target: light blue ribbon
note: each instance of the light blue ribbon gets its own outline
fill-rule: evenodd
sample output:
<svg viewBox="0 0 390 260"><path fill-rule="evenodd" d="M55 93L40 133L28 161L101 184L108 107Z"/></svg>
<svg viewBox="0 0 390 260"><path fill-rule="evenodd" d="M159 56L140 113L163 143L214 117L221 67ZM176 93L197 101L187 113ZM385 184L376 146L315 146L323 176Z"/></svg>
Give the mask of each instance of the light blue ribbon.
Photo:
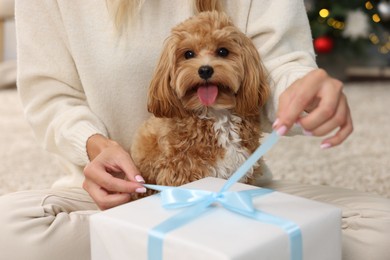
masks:
<svg viewBox="0 0 390 260"><path fill-rule="evenodd" d="M162 260L163 244L164 238L167 233L182 226L195 219L209 208L211 204L218 202L225 208L231 211L268 224L276 225L282 229L289 235L290 245L290 260L302 260L302 237L300 229L296 224L291 221L278 217L256 209L253 205L252 197L263 196L274 191L267 189L256 189L233 192L227 190L242 178L247 172L265 153L269 151L278 140L279 136L276 132L272 132L264 142L247 160L227 181L219 192L211 192L202 190L188 189L177 187L144 184L144 186L150 189L161 191L161 198L163 207L167 209L175 209L187 207L187 209L166 220L150 230L148 238L148 260Z"/></svg>

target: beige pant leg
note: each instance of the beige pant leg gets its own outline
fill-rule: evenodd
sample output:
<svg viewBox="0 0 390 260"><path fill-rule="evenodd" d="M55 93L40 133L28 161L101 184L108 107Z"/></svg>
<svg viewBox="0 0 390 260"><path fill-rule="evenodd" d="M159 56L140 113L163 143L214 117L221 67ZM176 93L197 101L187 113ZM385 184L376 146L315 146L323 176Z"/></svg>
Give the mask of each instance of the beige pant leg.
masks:
<svg viewBox="0 0 390 260"><path fill-rule="evenodd" d="M278 191L334 205L342 209L343 256L343 260L390 260L390 200L374 195L355 191L324 186L318 186L298 184L288 181L273 181L265 187Z"/></svg>
<svg viewBox="0 0 390 260"><path fill-rule="evenodd" d="M80 188L73 188L71 189L58 189L20 192L8 194L0 197L0 258L6 260L63 260L71 260L75 259L86 260L90 259L89 224L88 217L97 211L97 206L85 191Z"/></svg>

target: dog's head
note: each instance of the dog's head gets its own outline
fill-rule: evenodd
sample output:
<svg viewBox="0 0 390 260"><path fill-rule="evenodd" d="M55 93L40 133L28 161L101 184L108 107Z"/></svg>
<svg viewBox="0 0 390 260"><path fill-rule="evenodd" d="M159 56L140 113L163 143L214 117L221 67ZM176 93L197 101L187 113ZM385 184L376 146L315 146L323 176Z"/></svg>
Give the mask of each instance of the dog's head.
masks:
<svg viewBox="0 0 390 260"><path fill-rule="evenodd" d="M148 110L158 117L184 117L190 114L198 114L210 108L217 110L228 109L240 115L250 115L257 114L266 101L269 91L259 55L251 40L235 27L225 14L217 12L204 12L185 21L172 29L171 35L166 39L162 54L152 79L149 91Z"/></svg>

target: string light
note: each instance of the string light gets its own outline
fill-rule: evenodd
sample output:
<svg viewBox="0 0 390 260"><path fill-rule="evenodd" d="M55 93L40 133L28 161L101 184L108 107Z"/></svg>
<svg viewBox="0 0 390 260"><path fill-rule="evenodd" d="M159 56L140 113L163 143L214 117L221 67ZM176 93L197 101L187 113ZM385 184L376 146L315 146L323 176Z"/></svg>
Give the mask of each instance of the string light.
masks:
<svg viewBox="0 0 390 260"><path fill-rule="evenodd" d="M369 36L369 38L372 44L377 45L378 51L382 54L388 54L390 51L390 39L389 35L387 38L387 42L381 42L380 38L374 33L371 33Z"/></svg>
<svg viewBox="0 0 390 260"><path fill-rule="evenodd" d="M379 15L377 14L373 14L372 16L372 20L377 23L379 23L381 20Z"/></svg>
<svg viewBox="0 0 390 260"><path fill-rule="evenodd" d="M379 49L379 50L382 54L386 54L389 53L389 49L385 46L381 46Z"/></svg>
<svg viewBox="0 0 390 260"><path fill-rule="evenodd" d="M371 2L369 1L368 0L365 4L365 8L368 10L374 9L373 8L373 6Z"/></svg>
<svg viewBox="0 0 390 260"><path fill-rule="evenodd" d="M319 15L323 18L327 18L328 17L330 13L329 10L324 8L325 9L322 9L319 11Z"/></svg>
<svg viewBox="0 0 390 260"><path fill-rule="evenodd" d="M369 36L369 40L370 40L372 44L377 45L378 51L382 54L388 54L390 51L390 36L387 36L387 40L388 41L384 40L386 42L381 41L381 40L375 33L371 33ZM372 20L376 23L382 22L380 17L379 14L376 13L372 15ZM372 10L374 7L371 1L366 1L365 6L366 9L368 10Z"/></svg>
<svg viewBox="0 0 390 260"><path fill-rule="evenodd" d="M375 45L379 43L379 39L377 35L373 33L372 32L369 36L370 41L374 44L375 44Z"/></svg>
<svg viewBox="0 0 390 260"><path fill-rule="evenodd" d="M340 30L344 29L344 22L336 21L333 26L334 28Z"/></svg>
<svg viewBox="0 0 390 260"><path fill-rule="evenodd" d="M341 30L344 29L345 23L337 20L333 18L329 18L327 21L327 24L335 29Z"/></svg>

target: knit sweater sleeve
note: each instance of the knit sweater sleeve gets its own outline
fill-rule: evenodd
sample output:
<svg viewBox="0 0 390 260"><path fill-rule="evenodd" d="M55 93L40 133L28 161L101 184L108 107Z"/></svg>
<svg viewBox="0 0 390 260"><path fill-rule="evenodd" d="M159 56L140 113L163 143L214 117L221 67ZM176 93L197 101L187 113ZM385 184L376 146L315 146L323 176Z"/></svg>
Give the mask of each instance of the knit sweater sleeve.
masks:
<svg viewBox="0 0 390 260"><path fill-rule="evenodd" d="M89 161L86 151L86 141L92 135L98 133L107 135L106 129L102 123L93 113L90 109L80 81L70 48L67 42L67 37L62 23L60 11L55 1L47 0L18 0L15 7L16 17L18 65L18 90L23 104L26 117L33 129L37 138L47 150L57 154L76 165L83 166Z"/></svg>
<svg viewBox="0 0 390 260"><path fill-rule="evenodd" d="M249 37L253 40L258 49L267 72L271 89L271 99L268 101L266 109L268 118L271 122L275 120L278 104L278 100L281 93L295 81L317 67L312 42L312 38L308 20L304 5L302 0L261 0L263 1L252 0L251 6L248 18L246 32Z"/></svg>

